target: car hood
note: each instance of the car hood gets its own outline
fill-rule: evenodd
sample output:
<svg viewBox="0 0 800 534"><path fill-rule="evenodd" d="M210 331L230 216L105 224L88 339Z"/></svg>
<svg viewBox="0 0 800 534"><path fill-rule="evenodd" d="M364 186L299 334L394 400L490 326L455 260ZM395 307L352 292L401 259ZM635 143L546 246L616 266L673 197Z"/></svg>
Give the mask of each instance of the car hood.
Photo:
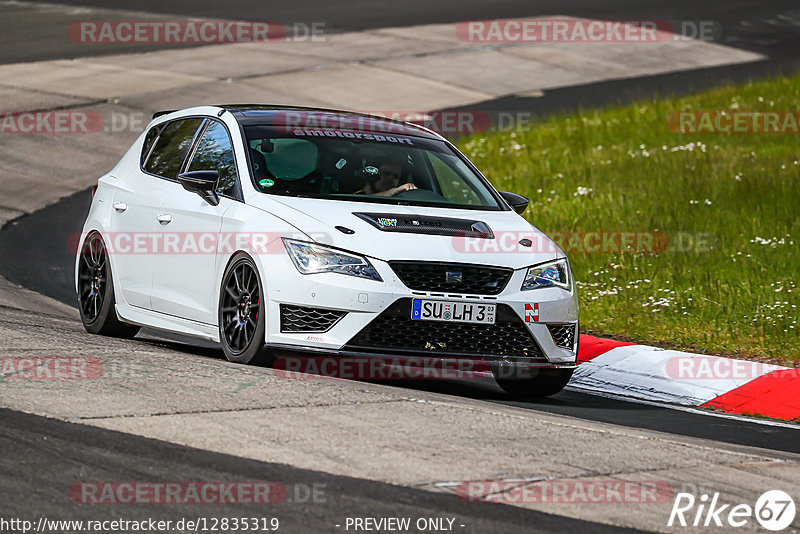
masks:
<svg viewBox="0 0 800 534"><path fill-rule="evenodd" d="M513 211L489 211L393 205L375 203L288 197L261 194L247 203L281 218L314 241L386 261L395 260L421 260L505 266L517 269L551 260L565 255L553 241ZM520 240L530 240L530 246L521 245ZM346 233L336 227L348 229L354 233Z"/></svg>

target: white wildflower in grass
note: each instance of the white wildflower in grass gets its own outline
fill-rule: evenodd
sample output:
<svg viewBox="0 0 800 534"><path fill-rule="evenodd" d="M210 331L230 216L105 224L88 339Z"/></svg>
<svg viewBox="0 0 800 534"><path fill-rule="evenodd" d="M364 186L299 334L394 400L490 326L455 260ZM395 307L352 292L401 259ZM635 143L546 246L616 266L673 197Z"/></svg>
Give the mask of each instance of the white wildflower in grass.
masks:
<svg viewBox="0 0 800 534"><path fill-rule="evenodd" d="M628 150L627 153L629 157L634 158L641 156L642 157L650 157L650 152L646 149L646 145L640 143L638 152L634 150Z"/></svg>
<svg viewBox="0 0 800 534"><path fill-rule="evenodd" d="M590 196L592 192L593 194L593 189L591 188L579 186L577 189L577 191L573 193L573 196Z"/></svg>
<svg viewBox="0 0 800 534"><path fill-rule="evenodd" d="M769 246L775 248L780 245L787 245L785 244L793 245L794 241L790 239L790 235L788 234L783 237L778 237L764 238L757 236L753 238L750 242L758 245Z"/></svg>
<svg viewBox="0 0 800 534"><path fill-rule="evenodd" d="M695 142L691 142L685 145L680 145L673 147L668 150L671 152L686 151L693 152L696 148L702 152L706 152L707 148L705 144L700 141Z"/></svg>
<svg viewBox="0 0 800 534"><path fill-rule="evenodd" d="M667 296L669 297L656 298L652 296L648 296L647 301L640 304L644 307L651 307L655 308L662 307L671 307L675 302L675 297Z"/></svg>

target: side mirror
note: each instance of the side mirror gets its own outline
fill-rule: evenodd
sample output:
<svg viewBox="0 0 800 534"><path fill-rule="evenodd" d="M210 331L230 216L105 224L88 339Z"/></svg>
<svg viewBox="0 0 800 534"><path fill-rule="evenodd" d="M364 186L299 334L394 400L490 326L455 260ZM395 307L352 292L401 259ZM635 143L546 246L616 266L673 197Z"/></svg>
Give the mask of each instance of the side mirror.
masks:
<svg viewBox="0 0 800 534"><path fill-rule="evenodd" d="M506 192L500 192L501 197L513 208L516 213L521 214L526 210L529 204L529 199L523 196L514 193Z"/></svg>
<svg viewBox="0 0 800 534"><path fill-rule="evenodd" d="M199 194L204 199L213 206L219 205L219 198L215 191L219 177L219 173L214 170L200 170L182 173L178 177L179 182L185 190Z"/></svg>

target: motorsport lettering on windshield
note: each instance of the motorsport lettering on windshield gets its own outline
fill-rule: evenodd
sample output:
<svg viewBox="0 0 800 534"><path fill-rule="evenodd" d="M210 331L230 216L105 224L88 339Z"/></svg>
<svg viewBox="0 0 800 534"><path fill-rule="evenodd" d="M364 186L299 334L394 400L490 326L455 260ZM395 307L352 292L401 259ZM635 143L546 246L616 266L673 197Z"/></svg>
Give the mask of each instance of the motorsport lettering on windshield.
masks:
<svg viewBox="0 0 800 534"><path fill-rule="evenodd" d="M293 130L293 135L298 136L310 136L335 137L353 139L361 139L373 141L384 142L413 145L414 144L411 139L403 137L378 135L376 134L353 132L344 132L336 130Z"/></svg>

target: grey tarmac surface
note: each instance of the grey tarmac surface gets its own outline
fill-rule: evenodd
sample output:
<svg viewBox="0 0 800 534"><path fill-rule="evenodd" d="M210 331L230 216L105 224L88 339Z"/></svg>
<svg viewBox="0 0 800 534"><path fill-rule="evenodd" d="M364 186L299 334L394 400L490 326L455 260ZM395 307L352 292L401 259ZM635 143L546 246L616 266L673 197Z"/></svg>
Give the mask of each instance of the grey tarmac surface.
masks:
<svg viewBox="0 0 800 534"><path fill-rule="evenodd" d="M0 445L4 453L0 457L0 494L0 517L24 519L36 523L42 516L51 520L156 520L177 522L182 519L241 517L279 520L279 531L291 533L324 532L343 532L348 517L408 517L414 525L419 518L452 518L455 531L464 533L639 532L632 529L625 529L514 507L486 503L478 504L465 502L452 495L369 481L230 456L17 412L0 409ZM150 482L197 481L201 482L272 483L270 494L278 496L285 490L287 497L274 504L136 504L80 504L80 498L71 499L70 489L81 482L100 482L105 481Z"/></svg>
<svg viewBox="0 0 800 534"><path fill-rule="evenodd" d="M795 52L800 46L800 25L797 3L791 0L733 1L722 4L698 2L690 0L628 0L612 2L594 2L590 0L571 0L554 3L541 0L504 0L489 2L478 0L444 0L433 3L422 0L411 0L403 3L360 0L337 2L322 0L307 0L291 2L240 0L226 2L185 0L167 2L149 0L132 3L121 0L63 0L59 2L12 2L5 0L0 4L9 14L0 19L0 63L76 57L158 49L164 46L151 45L95 47L61 40L71 22L83 20L118 20L128 18L134 20L178 19L188 17L241 20L273 20L284 24L322 22L329 31L335 32L489 19L557 15L614 20L714 20L722 30L722 43L766 54L773 58L796 58Z"/></svg>

